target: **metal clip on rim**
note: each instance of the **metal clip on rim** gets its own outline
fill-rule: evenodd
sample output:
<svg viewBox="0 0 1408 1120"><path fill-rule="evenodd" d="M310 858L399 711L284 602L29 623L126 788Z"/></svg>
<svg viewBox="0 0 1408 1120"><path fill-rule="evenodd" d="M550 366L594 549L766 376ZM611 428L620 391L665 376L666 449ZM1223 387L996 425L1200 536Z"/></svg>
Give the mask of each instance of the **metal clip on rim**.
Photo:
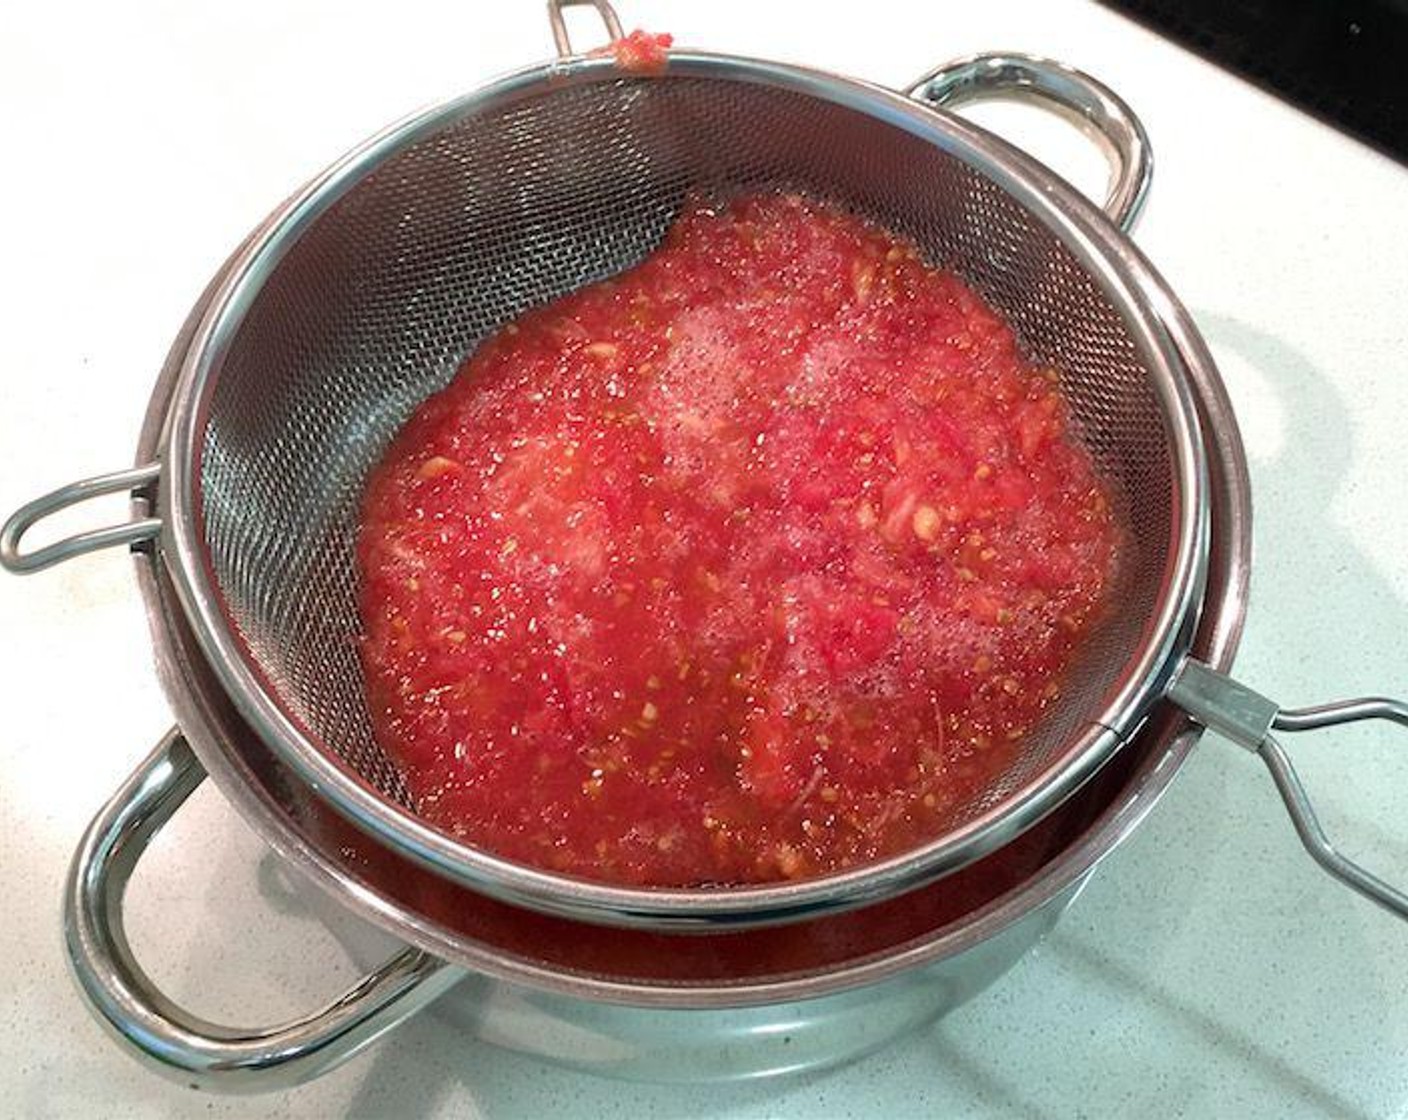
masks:
<svg viewBox="0 0 1408 1120"><path fill-rule="evenodd" d="M1077 124L1100 142L1111 165L1110 187L1102 208L1121 229L1128 232L1139 218L1152 178L1152 149L1144 127L1127 103L1100 81L1068 65L1039 56L1006 52L980 54L942 65L914 82L906 91L908 95L931 107L950 109L971 102L996 99L1017 100L1055 107L1072 116Z"/></svg>
<svg viewBox="0 0 1408 1120"><path fill-rule="evenodd" d="M604 23L610 42L623 38L623 30L619 18L608 0L548 0L548 14L555 45L560 58L568 58L574 55L563 12L564 7L576 5L589 5L595 8Z"/></svg>
<svg viewBox="0 0 1408 1120"><path fill-rule="evenodd" d="M122 910L126 885L148 843L207 775L178 729L171 730L97 815L78 846L64 892L64 929L67 952L80 989L103 1023L125 1044L167 1076L193 1087L240 1092L263 1091L301 1083L336 1067L450 988L464 976L463 971L415 948L402 951L322 1009L279 1027L240 1029L212 1024L178 1007L158 990L137 962L125 935Z"/></svg>
<svg viewBox="0 0 1408 1120"><path fill-rule="evenodd" d="M129 490L135 497L148 490L159 479L160 464L152 463L87 479L59 488L28 503L15 512L0 530L0 566L15 574L33 573L83 554L121 544L133 545L156 538L161 529L161 521L153 516L127 523L79 533L27 553L20 550L22 538L37 522L64 509L97 496Z"/></svg>
<svg viewBox="0 0 1408 1120"><path fill-rule="evenodd" d="M1306 790L1282 745L1270 734L1273 730L1301 732L1371 719L1384 719L1408 727L1408 705L1396 700L1377 698L1353 699L1310 708L1285 710L1238 682L1194 660L1187 660L1170 686L1167 696L1196 720L1258 755L1267 767L1301 841L1310 855L1327 873L1399 918L1408 920L1408 895L1339 853L1322 828Z"/></svg>

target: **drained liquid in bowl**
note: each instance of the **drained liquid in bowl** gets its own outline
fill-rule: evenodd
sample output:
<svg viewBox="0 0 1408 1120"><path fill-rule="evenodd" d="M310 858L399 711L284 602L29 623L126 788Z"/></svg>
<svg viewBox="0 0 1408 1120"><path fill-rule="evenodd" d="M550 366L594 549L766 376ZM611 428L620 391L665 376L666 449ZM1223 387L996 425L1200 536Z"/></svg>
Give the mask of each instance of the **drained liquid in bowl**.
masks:
<svg viewBox="0 0 1408 1120"><path fill-rule="evenodd" d="M364 663L376 736L402 769L420 814L443 830L514 861L621 884L685 886L773 881L825 873L909 848L945 831L955 807L994 782L1059 689L1061 672L1099 612L1120 537L1107 493L1071 429L1055 373L1026 363L1011 331L963 281L924 262L909 243L840 210L796 196L769 192L718 204L690 201L657 252L633 270L530 312L479 346L450 386L423 404L395 440L367 486L359 548Z"/></svg>

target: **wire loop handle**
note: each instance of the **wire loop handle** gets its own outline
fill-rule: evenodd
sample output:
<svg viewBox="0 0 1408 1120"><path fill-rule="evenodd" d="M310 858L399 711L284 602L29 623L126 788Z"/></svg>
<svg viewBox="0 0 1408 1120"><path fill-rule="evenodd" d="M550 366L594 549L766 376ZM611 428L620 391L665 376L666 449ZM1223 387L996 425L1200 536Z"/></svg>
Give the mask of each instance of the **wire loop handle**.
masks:
<svg viewBox="0 0 1408 1120"><path fill-rule="evenodd" d="M564 16L563 8L574 5L589 5L595 8L604 23L610 42L623 38L623 28L617 15L608 0L548 0L548 14L556 48L561 58L569 58L574 54Z"/></svg>
<svg viewBox="0 0 1408 1120"><path fill-rule="evenodd" d="M120 544L136 544L150 540L160 534L161 520L149 517L127 523L79 533L27 553L20 549L22 538L37 522L66 508L100 495L129 491L136 495L154 484L161 474L160 463L152 463L87 479L59 488L28 503L11 515L0 531L0 566L15 574L29 574L49 567L79 555Z"/></svg>
<svg viewBox="0 0 1408 1120"><path fill-rule="evenodd" d="M1195 719L1258 755L1267 767L1301 841L1310 855L1327 873L1399 918L1408 920L1408 895L1339 853L1326 834L1290 758L1270 731L1302 732L1371 719L1383 719L1408 727L1408 703L1382 698L1361 698L1301 709L1280 710L1274 702L1191 658L1185 662L1169 688L1168 697Z"/></svg>

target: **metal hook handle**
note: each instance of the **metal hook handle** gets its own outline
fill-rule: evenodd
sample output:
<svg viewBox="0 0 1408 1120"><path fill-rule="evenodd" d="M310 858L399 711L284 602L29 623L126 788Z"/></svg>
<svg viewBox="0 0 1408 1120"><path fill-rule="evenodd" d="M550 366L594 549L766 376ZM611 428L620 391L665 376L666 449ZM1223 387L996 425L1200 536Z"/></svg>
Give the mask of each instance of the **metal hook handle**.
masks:
<svg viewBox="0 0 1408 1120"><path fill-rule="evenodd" d="M79 533L28 553L20 552L22 537L39 521L61 510L96 496L130 490L134 495L157 481L161 471L160 464L152 463L88 479L62 487L28 503L15 512L0 530L0 566L13 573L26 574L38 571L79 555L120 544L135 544L157 537L161 528L161 520L151 517L120 525Z"/></svg>
<svg viewBox="0 0 1408 1120"><path fill-rule="evenodd" d="M548 0L548 15L556 47L560 58L569 58L574 54L562 9L574 5L589 5L595 8L605 25L609 38L612 42L623 38L623 29L618 17L608 0Z"/></svg>
<svg viewBox="0 0 1408 1120"><path fill-rule="evenodd" d="M1093 77L1063 63L1038 56L1013 53L991 53L972 56L940 66L912 84L906 93L929 106L948 108L975 101L1002 98L1036 102L1057 107L1073 115L1079 125L1100 140L1111 165L1111 180L1103 209L1122 230L1128 232L1136 222L1151 182L1153 166L1152 150L1145 129L1133 110L1113 91Z"/></svg>
<svg viewBox="0 0 1408 1120"><path fill-rule="evenodd" d="M69 872L64 899L64 930L67 950L79 988L103 1023L124 1043L166 1075L193 1087L233 1091L262 1091L297 1084L334 1068L432 1001L463 977L464 971L414 948L401 952L321 1010L285 1025L266 1029L238 1029L212 1024L176 1006L155 987L136 961L124 932L122 905L127 883L149 841L204 779L206 772L178 729L171 730L99 813L82 839Z"/></svg>
<svg viewBox="0 0 1408 1120"><path fill-rule="evenodd" d="M1321 826L1308 795L1289 758L1270 731L1304 731L1371 719L1385 719L1408 727L1408 704L1383 698L1362 698L1296 710L1280 710L1274 702L1191 658L1184 663L1168 689L1168 697L1199 722L1258 754L1266 765L1306 850L1327 873L1398 917L1408 921L1408 895L1337 852Z"/></svg>

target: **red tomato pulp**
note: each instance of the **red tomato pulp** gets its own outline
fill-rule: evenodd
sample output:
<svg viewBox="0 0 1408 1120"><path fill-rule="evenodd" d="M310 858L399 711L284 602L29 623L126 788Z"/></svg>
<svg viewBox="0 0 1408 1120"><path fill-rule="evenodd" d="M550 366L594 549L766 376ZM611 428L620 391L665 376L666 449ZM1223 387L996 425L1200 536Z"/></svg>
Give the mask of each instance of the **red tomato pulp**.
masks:
<svg viewBox="0 0 1408 1120"><path fill-rule="evenodd" d="M910 244L834 208L790 195L764 193L717 206L691 201L656 253L636 268L528 313L479 346L449 387L423 404L390 447L365 492L360 546L365 671L378 739L403 769L420 814L449 833L518 861L594 879L651 886L745 883L815 875L893 853L941 833L956 806L1002 771L1058 689L1060 674L1098 612L1120 539L1106 491L1072 432L1054 372L1027 364L1010 329L958 278L925 264Z"/></svg>
<svg viewBox="0 0 1408 1120"><path fill-rule="evenodd" d="M629 73L641 75L656 75L664 72L668 67L669 49L673 43L673 35L666 33L651 33L637 29L601 48L589 53L594 56L611 55L620 69Z"/></svg>

